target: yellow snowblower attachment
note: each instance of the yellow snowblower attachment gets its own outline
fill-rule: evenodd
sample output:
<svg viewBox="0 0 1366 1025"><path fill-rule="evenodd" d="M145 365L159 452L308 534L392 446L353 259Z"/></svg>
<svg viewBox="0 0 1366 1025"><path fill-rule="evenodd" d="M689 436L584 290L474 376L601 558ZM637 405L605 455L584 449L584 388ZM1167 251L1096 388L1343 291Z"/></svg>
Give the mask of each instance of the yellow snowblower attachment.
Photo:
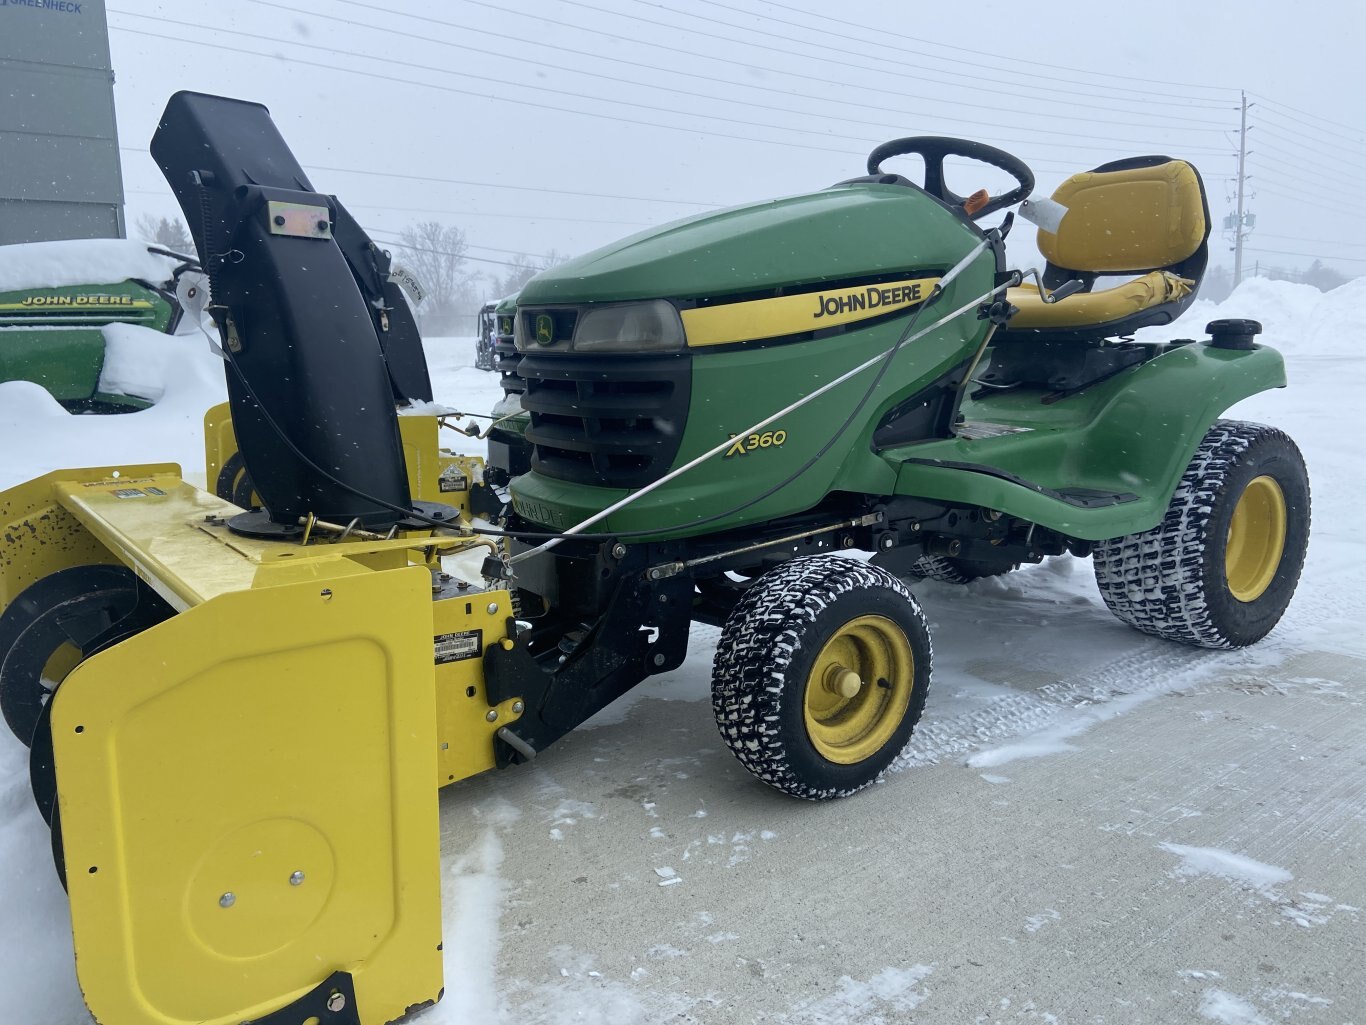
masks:
<svg viewBox="0 0 1366 1025"><path fill-rule="evenodd" d="M29 748L34 801L51 828L54 861L69 895L78 981L100 1025L385 1025L442 996L438 788L496 765L495 737L526 714L520 684L485 685L485 654L522 655L496 543L470 528L483 462L438 447L439 415L395 415L433 397L419 337L382 252L334 198L314 192L261 106L181 93L170 101L151 150L187 210L210 284L214 317L230 400L207 413L205 435L209 490L192 487L174 464L59 470L0 494L0 707L7 725Z"/></svg>
<svg viewBox="0 0 1366 1025"><path fill-rule="evenodd" d="M388 539L318 535L305 544L243 538L225 525L242 510L183 482L175 466L60 471L0 494L0 535L8 539L0 580L0 634L16 623L23 641L2 657L7 719L33 722L34 790L53 827L55 853L69 890L79 980L91 1012L105 1025L323 1021L359 1025L388 1022L440 998L442 982L437 786L493 766L493 732L519 716L512 700L490 707L482 690L482 648L506 641L510 601L506 590L467 595L439 574L441 556L482 544L425 528ZM37 644L45 630L81 655L50 697L37 689L54 653ZM45 595L58 582L79 578L73 594Z"/></svg>

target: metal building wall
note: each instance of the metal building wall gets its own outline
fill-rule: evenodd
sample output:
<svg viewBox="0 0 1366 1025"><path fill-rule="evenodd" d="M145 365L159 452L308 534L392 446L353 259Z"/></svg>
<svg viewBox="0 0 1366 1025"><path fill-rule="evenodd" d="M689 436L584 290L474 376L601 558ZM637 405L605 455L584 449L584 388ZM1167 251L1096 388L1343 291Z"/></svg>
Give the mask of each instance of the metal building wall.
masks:
<svg viewBox="0 0 1366 1025"><path fill-rule="evenodd" d="M113 83L104 0L0 0L0 244L71 238L124 237L123 194L113 98Z"/></svg>

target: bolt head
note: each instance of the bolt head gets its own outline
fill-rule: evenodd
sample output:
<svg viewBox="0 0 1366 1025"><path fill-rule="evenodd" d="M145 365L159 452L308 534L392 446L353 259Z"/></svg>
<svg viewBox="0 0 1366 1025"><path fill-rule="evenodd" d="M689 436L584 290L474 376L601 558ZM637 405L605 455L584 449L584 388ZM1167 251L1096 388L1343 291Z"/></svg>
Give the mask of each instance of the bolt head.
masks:
<svg viewBox="0 0 1366 1025"><path fill-rule="evenodd" d="M611 553L614 558L621 559L626 555L627 550L625 545L618 543L611 548Z"/></svg>
<svg viewBox="0 0 1366 1025"><path fill-rule="evenodd" d="M511 707L514 714L521 714L524 710L525 706L523 702L519 700L520 701L515 701Z"/></svg>
<svg viewBox="0 0 1366 1025"><path fill-rule="evenodd" d="M290 875L289 880L291 886L300 886L305 880L305 872L297 870Z"/></svg>
<svg viewBox="0 0 1366 1025"><path fill-rule="evenodd" d="M326 1005L328 1011L334 1013L340 1013L346 1006L346 999L344 994L334 991L328 998Z"/></svg>
<svg viewBox="0 0 1366 1025"><path fill-rule="evenodd" d="M656 653L653 657L652 661L655 666L662 666L666 660L665 656L661 653Z"/></svg>
<svg viewBox="0 0 1366 1025"><path fill-rule="evenodd" d="M494 602L490 602L487 608L487 613L491 615L497 614L499 608L498 603Z"/></svg>
<svg viewBox="0 0 1366 1025"><path fill-rule="evenodd" d="M491 723L497 721L498 717L498 713L496 709L492 709L487 712L485 717L487 721Z"/></svg>
<svg viewBox="0 0 1366 1025"><path fill-rule="evenodd" d="M219 899L219 905L223 908L231 908L236 902L236 897L233 892L229 891L222 894Z"/></svg>
<svg viewBox="0 0 1366 1025"><path fill-rule="evenodd" d="M886 536L879 541L880 547L884 550L888 550L895 546L895 538L891 536Z"/></svg>

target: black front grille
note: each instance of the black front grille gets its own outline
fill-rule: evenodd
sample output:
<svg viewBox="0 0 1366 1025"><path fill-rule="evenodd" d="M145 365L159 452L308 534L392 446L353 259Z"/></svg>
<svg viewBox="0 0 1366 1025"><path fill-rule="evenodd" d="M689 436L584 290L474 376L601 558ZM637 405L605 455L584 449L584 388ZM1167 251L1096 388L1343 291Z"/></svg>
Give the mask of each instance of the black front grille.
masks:
<svg viewBox="0 0 1366 1025"><path fill-rule="evenodd" d="M493 354L494 364L493 369L500 374L500 384L505 394L522 394L525 390L525 382L516 374L521 357L515 348L513 334L501 332L501 321L506 320L511 328L511 317L499 318L500 330L494 337Z"/></svg>
<svg viewBox="0 0 1366 1025"><path fill-rule="evenodd" d="M686 354L607 356L527 354L523 355L515 373L526 383L522 401L532 418L524 437L532 444L532 468L545 475L569 481L613 487L640 487L660 477L671 465L681 441L690 398L691 358Z"/></svg>

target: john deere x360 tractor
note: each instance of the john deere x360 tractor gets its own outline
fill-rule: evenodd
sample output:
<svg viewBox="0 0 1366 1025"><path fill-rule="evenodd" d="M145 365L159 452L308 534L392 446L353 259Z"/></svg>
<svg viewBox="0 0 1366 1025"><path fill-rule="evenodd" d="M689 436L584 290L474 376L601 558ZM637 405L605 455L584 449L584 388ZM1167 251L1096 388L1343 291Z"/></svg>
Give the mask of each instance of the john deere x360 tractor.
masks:
<svg viewBox="0 0 1366 1025"><path fill-rule="evenodd" d="M0 494L0 689L6 720L32 751L31 778L70 897L79 981L103 1025L384 1024L439 998L443 987L436 788L491 768L527 762L633 686L682 664L693 621L721 624L711 692L722 739L751 771L778 790L810 800L848 795L872 782L907 744L931 684L931 638L907 580L991 575L1056 554L1092 555L1103 600L1126 623L1177 642L1213 647L1250 645L1276 626L1297 583L1310 525L1308 481L1296 446L1277 429L1219 419L1240 398L1285 384L1282 362L1250 321L1215 321L1206 340L1131 341L1136 329L1171 323L1191 304L1206 265L1210 218L1197 170L1165 155L1117 161L1070 178L1049 200L1029 201L1034 177L1020 160L981 143L917 136L879 146L862 175L812 193L696 217L629 238L537 276L499 312L498 364L508 393L486 465L438 449L436 417L394 415L395 402L429 386L409 315L387 274L388 262L334 198L315 191L260 105L182 92L171 99L151 148L185 209L210 286L231 401L209 415L210 494L186 484L174 464L58 471ZM977 221L1016 204L1037 224L1046 266L1029 284L1005 254L1013 216L987 231ZM1017 180L1008 194L957 196L944 183L948 156L986 161ZM921 183L881 170L898 153L924 158Z"/></svg>

